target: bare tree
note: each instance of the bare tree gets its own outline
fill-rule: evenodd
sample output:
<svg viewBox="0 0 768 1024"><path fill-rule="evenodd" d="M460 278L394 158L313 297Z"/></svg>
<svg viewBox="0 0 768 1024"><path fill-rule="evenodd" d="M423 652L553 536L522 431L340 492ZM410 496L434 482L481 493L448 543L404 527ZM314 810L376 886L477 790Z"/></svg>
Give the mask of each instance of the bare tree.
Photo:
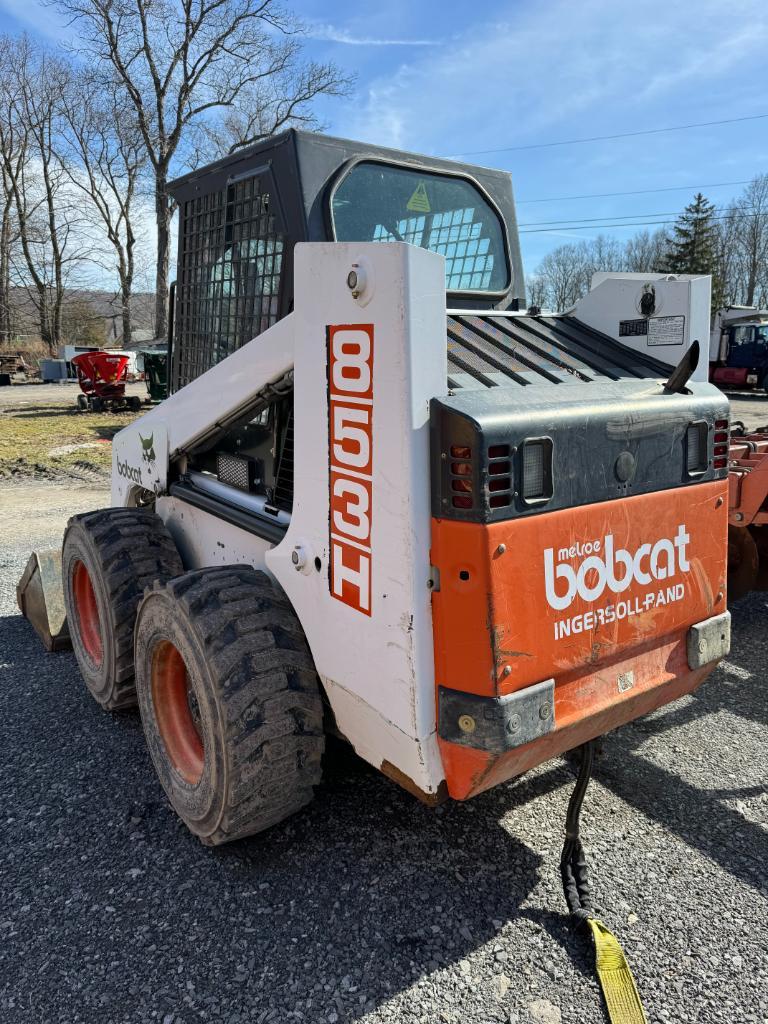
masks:
<svg viewBox="0 0 768 1024"><path fill-rule="evenodd" d="M137 238L134 221L141 198L138 194L140 178L147 160L145 147L134 118L126 117L122 102L122 94L116 84L106 88L87 72L74 79L64 105L64 144L63 163L74 186L86 194L93 206L114 252L120 295L123 344L130 344L132 333L131 299L136 268L136 252Z"/></svg>
<svg viewBox="0 0 768 1024"><path fill-rule="evenodd" d="M761 174L753 179L735 205L738 225L738 248L741 259L744 282L743 301L746 305L754 305L757 298L765 295L768 278L768 174Z"/></svg>
<svg viewBox="0 0 768 1024"><path fill-rule="evenodd" d="M643 230L635 234L625 243L623 255L623 268L626 272L637 273L645 273L658 272L662 265L664 255L668 247L668 236L662 228L654 232Z"/></svg>
<svg viewBox="0 0 768 1024"><path fill-rule="evenodd" d="M11 263L14 243L18 241L18 235L14 213L11 179L6 170L4 161L0 160L0 345L8 343L14 337L13 310L11 299ZM13 165L22 157L17 153L10 153L10 160ZM5 144L5 134L0 127L0 144Z"/></svg>
<svg viewBox="0 0 768 1024"><path fill-rule="evenodd" d="M0 38L0 86L0 344L9 342L13 336L13 307L11 299L11 269L15 245L19 242L18 221L15 213L13 183L18 177L27 158L28 140L28 130L16 115L12 98L15 94L12 72L15 43L6 35Z"/></svg>
<svg viewBox="0 0 768 1024"><path fill-rule="evenodd" d="M549 292L548 283L545 277L539 273L535 275L531 276L526 279L526 291L529 307L535 307L542 308L548 305L549 301Z"/></svg>
<svg viewBox="0 0 768 1024"><path fill-rule="evenodd" d="M185 148L193 144L195 133L210 129L217 119L229 117L235 130L234 144L275 130L276 126L300 120L316 96L342 90L347 80L332 66L302 65L299 47L300 25L273 0L55 0L77 22L81 49L93 61L112 67L133 110L153 169L155 214L157 229L156 292L156 333L166 333L170 227L173 206L167 187L173 161L184 162ZM248 100L273 97L262 105L263 116L247 114Z"/></svg>
<svg viewBox="0 0 768 1024"><path fill-rule="evenodd" d="M569 308L590 289L593 274L600 271L649 273L658 271L667 245L667 236L662 230L652 233L642 231L623 243L611 236L600 235L593 239L559 246L544 257L537 270L534 280L538 280L538 291L546 295L546 300L553 308L561 310Z"/></svg>
<svg viewBox="0 0 768 1024"><path fill-rule="evenodd" d="M21 259L9 261L12 279L25 288L36 310L41 338L53 354L61 343L61 318L68 280L73 272L79 272L88 260L88 245L81 232L84 219L67 188L69 182L56 151L61 122L62 100L70 83L70 68L65 62L23 38L11 41L4 53L3 73L0 79L0 130L4 136L19 139L18 159L12 159L12 147L1 145L3 166L10 189L18 231Z"/></svg>
<svg viewBox="0 0 768 1024"><path fill-rule="evenodd" d="M569 308L584 294L588 287L585 283L589 276L585 263L583 243L559 245L545 256L537 269L537 276L545 281L550 305L556 310L562 311Z"/></svg>

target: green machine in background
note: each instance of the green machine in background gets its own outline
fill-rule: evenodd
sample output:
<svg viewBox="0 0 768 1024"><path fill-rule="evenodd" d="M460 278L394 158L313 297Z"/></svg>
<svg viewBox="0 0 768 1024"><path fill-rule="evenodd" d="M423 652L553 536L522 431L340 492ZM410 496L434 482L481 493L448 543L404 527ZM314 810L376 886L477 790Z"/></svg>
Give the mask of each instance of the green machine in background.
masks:
<svg viewBox="0 0 768 1024"><path fill-rule="evenodd" d="M148 392L152 402L160 402L168 396L167 375L167 347L142 350L138 355L137 362L137 369L144 372Z"/></svg>

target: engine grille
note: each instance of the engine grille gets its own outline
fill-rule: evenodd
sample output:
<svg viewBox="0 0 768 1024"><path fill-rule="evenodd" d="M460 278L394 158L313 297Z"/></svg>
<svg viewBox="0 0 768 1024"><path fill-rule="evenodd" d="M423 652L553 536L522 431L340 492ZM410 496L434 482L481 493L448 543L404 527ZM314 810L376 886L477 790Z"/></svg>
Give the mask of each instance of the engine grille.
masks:
<svg viewBox="0 0 768 1024"><path fill-rule="evenodd" d="M571 317L558 316L454 314L447 317L448 371L448 387L454 391L515 385L572 383L613 380L668 377L671 370L666 364L621 345Z"/></svg>

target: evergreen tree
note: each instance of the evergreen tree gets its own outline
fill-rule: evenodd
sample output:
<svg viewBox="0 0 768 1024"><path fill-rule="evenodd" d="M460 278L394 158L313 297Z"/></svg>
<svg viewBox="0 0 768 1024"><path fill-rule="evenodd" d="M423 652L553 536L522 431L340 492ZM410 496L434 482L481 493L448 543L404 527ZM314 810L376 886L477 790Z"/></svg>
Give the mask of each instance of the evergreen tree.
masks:
<svg viewBox="0 0 768 1024"><path fill-rule="evenodd" d="M721 287L718 279L717 238L717 226L715 220L715 206L699 192L677 220L664 257L663 270L670 273L681 274L712 274L712 305L714 310L720 305Z"/></svg>

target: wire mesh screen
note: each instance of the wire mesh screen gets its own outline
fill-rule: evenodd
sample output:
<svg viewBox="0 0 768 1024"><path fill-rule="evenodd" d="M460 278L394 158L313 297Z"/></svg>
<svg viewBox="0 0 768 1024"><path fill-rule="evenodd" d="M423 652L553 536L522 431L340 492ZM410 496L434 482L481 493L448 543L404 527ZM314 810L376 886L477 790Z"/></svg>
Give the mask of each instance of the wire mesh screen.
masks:
<svg viewBox="0 0 768 1024"><path fill-rule="evenodd" d="M481 235L482 224L474 219L475 209L467 208L435 213L429 216L412 217L400 220L397 224L397 235L380 224L374 228L373 241L390 241L401 240L443 254L446 258L446 285L449 290L489 290L491 283L495 259L490 249L490 239Z"/></svg>
<svg viewBox="0 0 768 1024"><path fill-rule="evenodd" d="M180 228L182 232L178 277L177 309L174 336L174 390L191 381L275 323L279 315L279 288L285 238L277 228L268 190L263 189L263 178L253 176L227 185L224 189L190 199L182 204Z"/></svg>

